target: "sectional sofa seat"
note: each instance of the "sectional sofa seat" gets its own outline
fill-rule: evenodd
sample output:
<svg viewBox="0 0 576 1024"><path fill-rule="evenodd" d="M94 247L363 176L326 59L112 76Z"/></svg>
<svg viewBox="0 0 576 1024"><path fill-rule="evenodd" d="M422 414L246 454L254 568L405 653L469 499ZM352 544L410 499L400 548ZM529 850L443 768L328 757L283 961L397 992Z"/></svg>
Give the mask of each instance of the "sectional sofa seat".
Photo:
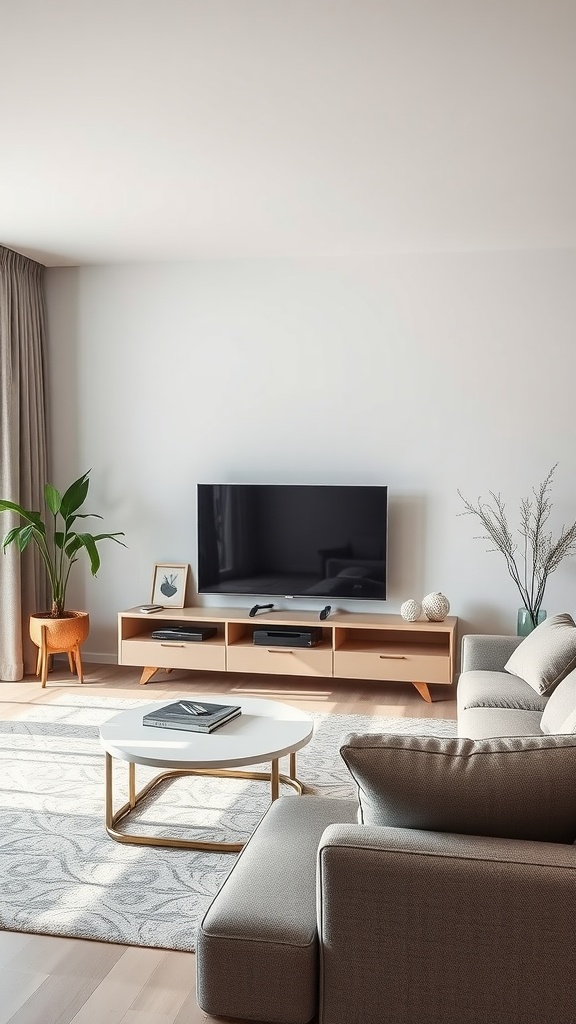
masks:
<svg viewBox="0 0 576 1024"><path fill-rule="evenodd" d="M289 1024L454 1024L529 1024L576 1020L576 988L572 985L576 945L576 739L569 705L576 696L575 683L559 688L572 672L564 649L564 669L538 680L533 672L539 638L523 647L515 637L464 637L462 674L458 688L458 736L344 735L339 750L357 786L357 800L337 800L314 796L280 798L267 812L204 917L197 935L197 996L200 1007L217 1017ZM560 643L576 641L576 627L565 620L557 632ZM546 645L555 635L555 622L549 621ZM550 731L555 722L566 727L566 733Z"/></svg>

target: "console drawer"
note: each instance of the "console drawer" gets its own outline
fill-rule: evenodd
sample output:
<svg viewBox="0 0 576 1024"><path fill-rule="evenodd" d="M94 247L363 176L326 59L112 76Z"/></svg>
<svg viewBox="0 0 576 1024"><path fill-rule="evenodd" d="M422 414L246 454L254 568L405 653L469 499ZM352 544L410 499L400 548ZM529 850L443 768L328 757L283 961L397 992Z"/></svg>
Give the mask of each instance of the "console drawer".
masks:
<svg viewBox="0 0 576 1024"><path fill-rule="evenodd" d="M450 658L447 656L412 653L400 654L389 654L378 652L369 652L336 650L334 654L334 676L341 678L359 678L401 681L419 681L431 683L451 683Z"/></svg>
<svg viewBox="0 0 576 1024"><path fill-rule="evenodd" d="M230 671L293 675L314 675L330 677L332 673L332 650L328 645L323 649L314 649L258 646L250 645L233 644L228 647L227 667Z"/></svg>
<svg viewBox="0 0 576 1024"><path fill-rule="evenodd" d="M121 644L121 665L152 666L159 668L172 668L226 671L225 645L207 642L195 643L185 643L181 641L165 641L142 639L140 640L124 640Z"/></svg>

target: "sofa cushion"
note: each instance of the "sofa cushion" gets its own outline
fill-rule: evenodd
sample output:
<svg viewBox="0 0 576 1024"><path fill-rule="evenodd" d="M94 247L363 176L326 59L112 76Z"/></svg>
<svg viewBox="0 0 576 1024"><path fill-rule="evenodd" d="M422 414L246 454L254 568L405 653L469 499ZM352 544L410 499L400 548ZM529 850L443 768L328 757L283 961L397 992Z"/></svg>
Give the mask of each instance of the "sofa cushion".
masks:
<svg viewBox="0 0 576 1024"><path fill-rule="evenodd" d="M576 733L576 670L573 670L556 686L547 703L541 719L541 729L543 733L550 734Z"/></svg>
<svg viewBox="0 0 576 1024"><path fill-rule="evenodd" d="M522 642L511 655L505 666L506 671L521 677L540 694L550 693L554 688L576 665L576 626L573 619L567 612L543 621Z"/></svg>
<svg viewBox="0 0 576 1024"><path fill-rule="evenodd" d="M509 838L571 843L576 836L576 802L574 798L574 780L576 769L576 736L501 737L481 740L462 738L384 734L349 734L343 741L340 752L358 787L360 823Z"/></svg>
<svg viewBox="0 0 576 1024"><path fill-rule="evenodd" d="M474 739L486 739L505 736L537 736L542 735L541 723L542 711L524 710L513 708L485 707L469 707L458 711L458 736Z"/></svg>
<svg viewBox="0 0 576 1024"><path fill-rule="evenodd" d="M534 711L542 713L546 705L546 696L537 693L524 679L507 672L475 670L462 673L458 681L457 694L458 716L467 708L501 708Z"/></svg>

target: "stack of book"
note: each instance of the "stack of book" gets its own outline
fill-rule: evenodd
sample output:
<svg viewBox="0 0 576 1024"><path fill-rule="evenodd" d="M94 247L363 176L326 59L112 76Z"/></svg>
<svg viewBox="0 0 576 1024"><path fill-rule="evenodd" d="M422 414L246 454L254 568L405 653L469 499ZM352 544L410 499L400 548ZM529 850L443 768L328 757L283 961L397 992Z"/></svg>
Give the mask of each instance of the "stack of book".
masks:
<svg viewBox="0 0 576 1024"><path fill-rule="evenodd" d="M241 706L215 704L184 700L166 705L143 716L143 725L147 726L190 731L208 734L241 714Z"/></svg>

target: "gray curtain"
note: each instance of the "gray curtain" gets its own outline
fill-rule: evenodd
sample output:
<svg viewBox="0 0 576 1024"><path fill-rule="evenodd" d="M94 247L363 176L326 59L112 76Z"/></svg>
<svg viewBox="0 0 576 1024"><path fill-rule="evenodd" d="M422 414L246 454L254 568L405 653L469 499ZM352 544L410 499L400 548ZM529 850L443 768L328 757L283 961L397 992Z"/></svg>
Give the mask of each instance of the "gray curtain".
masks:
<svg viewBox="0 0 576 1024"><path fill-rule="evenodd" d="M47 425L45 385L45 319L42 265L0 245L0 498L17 502L31 509L43 510L43 491L47 476ZM35 670L36 649L28 638L28 620L30 613L50 608L46 575L35 545L30 545L22 556L12 544L6 551L0 553L0 680L20 680L24 674ZM6 512L0 514L0 536L2 540L10 527L18 523L18 518Z"/></svg>

